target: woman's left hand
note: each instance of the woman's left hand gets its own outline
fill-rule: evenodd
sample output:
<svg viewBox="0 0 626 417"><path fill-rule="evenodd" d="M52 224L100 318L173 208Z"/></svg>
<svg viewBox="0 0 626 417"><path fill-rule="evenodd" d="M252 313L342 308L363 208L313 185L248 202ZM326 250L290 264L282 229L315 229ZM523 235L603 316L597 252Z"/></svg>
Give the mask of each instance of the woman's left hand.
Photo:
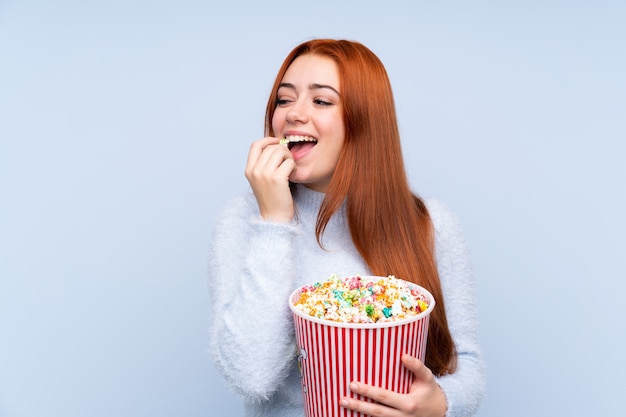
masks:
<svg viewBox="0 0 626 417"><path fill-rule="evenodd" d="M341 406L350 409L372 416L381 417L385 416L392 417L444 417L447 409L447 403L445 395L437 383L431 371L419 360L409 355L404 354L401 359L404 366L415 374L415 379L408 394L402 394L358 382L354 382L349 385L351 391L376 401L375 403L345 397L341 399Z"/></svg>

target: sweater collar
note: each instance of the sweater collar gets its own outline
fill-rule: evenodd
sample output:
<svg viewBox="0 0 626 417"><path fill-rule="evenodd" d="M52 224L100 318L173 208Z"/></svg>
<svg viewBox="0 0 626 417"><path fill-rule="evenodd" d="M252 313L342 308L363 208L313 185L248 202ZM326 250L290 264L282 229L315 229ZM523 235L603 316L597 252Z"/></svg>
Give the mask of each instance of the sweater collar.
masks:
<svg viewBox="0 0 626 417"><path fill-rule="evenodd" d="M295 215L301 219L316 219L318 215L322 202L327 194L313 190L301 184L295 184L294 199L298 215ZM345 227L346 205L345 201L331 217L329 225L334 224L340 227Z"/></svg>
<svg viewBox="0 0 626 417"><path fill-rule="evenodd" d="M296 184L295 186L294 199L299 211L302 212L310 212L316 215L325 197L325 193L316 191L305 186L301 184Z"/></svg>

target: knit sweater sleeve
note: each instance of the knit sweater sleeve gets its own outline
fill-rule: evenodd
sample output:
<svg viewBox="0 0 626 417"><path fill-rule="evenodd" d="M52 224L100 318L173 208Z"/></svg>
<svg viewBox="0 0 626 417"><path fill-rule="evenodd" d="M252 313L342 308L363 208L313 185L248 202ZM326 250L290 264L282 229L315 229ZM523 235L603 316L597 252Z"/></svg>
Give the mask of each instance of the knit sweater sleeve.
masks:
<svg viewBox="0 0 626 417"><path fill-rule="evenodd" d="M458 352L457 371L451 374L436 379L446 395L448 404L447 417L471 417L477 412L485 392L485 370L478 339L478 312L474 278L469 256L458 220L443 203L430 199L427 203L435 229L437 262L444 296L448 324Z"/></svg>
<svg viewBox="0 0 626 417"><path fill-rule="evenodd" d="M209 292L210 296L209 345L212 357L217 367L234 389L250 401L265 401L272 393L279 389L287 374L295 353L292 319L286 301L293 286L294 268L293 240L299 230L296 223L282 224L264 221L259 215L255 200L248 195L235 200L224 209L215 226L209 257ZM267 308L267 306L284 306L284 308Z"/></svg>

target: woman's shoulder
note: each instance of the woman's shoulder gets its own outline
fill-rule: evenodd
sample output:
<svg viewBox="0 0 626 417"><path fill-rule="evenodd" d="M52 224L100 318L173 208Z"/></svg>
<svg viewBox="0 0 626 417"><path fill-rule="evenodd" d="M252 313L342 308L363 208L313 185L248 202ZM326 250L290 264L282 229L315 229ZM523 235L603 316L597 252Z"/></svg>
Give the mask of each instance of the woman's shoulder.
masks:
<svg viewBox="0 0 626 417"><path fill-rule="evenodd" d="M443 228L441 227L456 225L458 228L459 220L456 214L452 211L447 203L437 198L430 197L423 200L427 208L433 224L436 230Z"/></svg>
<svg viewBox="0 0 626 417"><path fill-rule="evenodd" d="M256 201L252 192L252 191L248 191L230 197L219 207L217 216L218 222L227 222L233 219L239 219L242 217L246 217L253 213L256 207Z"/></svg>
<svg viewBox="0 0 626 417"><path fill-rule="evenodd" d="M464 242L464 231L460 219L450 207L448 204L441 200L436 198L426 198L424 202L428 210L435 233L435 237L438 245L446 245Z"/></svg>
<svg viewBox="0 0 626 417"><path fill-rule="evenodd" d="M222 208L224 210L235 208L244 208L249 206L255 201L253 192L250 190L248 190L231 196L224 201Z"/></svg>

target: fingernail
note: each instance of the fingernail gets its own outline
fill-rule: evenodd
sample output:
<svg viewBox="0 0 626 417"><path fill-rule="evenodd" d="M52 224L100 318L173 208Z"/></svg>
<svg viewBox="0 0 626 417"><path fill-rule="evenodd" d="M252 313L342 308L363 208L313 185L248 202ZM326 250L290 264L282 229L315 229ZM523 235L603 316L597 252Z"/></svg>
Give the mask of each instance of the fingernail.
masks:
<svg viewBox="0 0 626 417"><path fill-rule="evenodd" d="M349 406L348 405L348 400L344 398L340 400L340 406L345 407Z"/></svg>
<svg viewBox="0 0 626 417"><path fill-rule="evenodd" d="M354 382L350 383L350 386L349 386L352 391L354 391L358 389L358 384Z"/></svg>

